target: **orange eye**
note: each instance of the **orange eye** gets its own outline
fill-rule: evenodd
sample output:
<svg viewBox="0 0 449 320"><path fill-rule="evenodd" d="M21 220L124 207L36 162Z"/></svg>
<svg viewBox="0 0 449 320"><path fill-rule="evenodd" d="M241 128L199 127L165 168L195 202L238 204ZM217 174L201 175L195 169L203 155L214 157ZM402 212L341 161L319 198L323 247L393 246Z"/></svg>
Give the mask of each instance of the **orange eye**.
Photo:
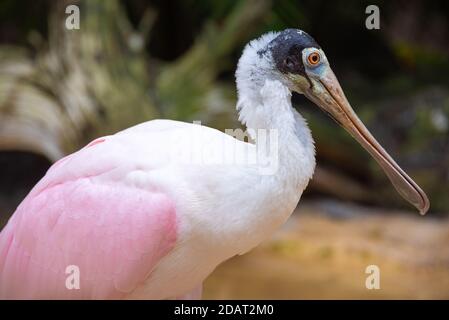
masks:
<svg viewBox="0 0 449 320"><path fill-rule="evenodd" d="M321 58L319 53L317 52L311 52L313 53L309 54L308 59L308 63L309 61L310 65L315 65L319 63Z"/></svg>

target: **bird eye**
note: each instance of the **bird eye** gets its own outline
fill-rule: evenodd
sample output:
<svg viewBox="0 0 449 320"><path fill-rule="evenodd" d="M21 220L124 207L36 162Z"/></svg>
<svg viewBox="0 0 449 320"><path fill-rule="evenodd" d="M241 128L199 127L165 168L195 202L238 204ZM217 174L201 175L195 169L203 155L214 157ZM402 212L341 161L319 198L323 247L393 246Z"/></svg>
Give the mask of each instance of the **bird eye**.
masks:
<svg viewBox="0 0 449 320"><path fill-rule="evenodd" d="M309 54L308 58L307 58L310 65L316 65L320 62L321 58L319 53L317 52L311 52L313 53Z"/></svg>

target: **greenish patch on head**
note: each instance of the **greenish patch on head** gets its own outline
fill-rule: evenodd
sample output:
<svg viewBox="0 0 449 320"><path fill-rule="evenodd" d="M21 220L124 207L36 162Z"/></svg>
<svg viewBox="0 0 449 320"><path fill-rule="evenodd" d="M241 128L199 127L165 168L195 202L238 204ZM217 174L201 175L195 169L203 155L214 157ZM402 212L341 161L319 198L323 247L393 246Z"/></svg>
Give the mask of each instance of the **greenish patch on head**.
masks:
<svg viewBox="0 0 449 320"><path fill-rule="evenodd" d="M303 93L302 87L303 88L309 88L311 85L310 81L304 76L300 74L288 73L286 76L291 82L295 84L295 88L298 93Z"/></svg>

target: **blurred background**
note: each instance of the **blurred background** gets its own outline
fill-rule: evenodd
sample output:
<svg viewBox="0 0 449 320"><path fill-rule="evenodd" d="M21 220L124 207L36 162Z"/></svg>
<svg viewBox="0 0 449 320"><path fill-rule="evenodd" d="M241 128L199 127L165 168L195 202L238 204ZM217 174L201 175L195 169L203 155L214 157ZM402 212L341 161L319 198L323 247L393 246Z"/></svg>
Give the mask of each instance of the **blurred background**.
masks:
<svg viewBox="0 0 449 320"><path fill-rule="evenodd" d="M236 64L246 42L268 31L299 27L311 34L323 48L351 104L379 141L427 193L431 201L431 212L421 218L395 191L378 166L356 142L321 111L298 94L293 97L295 106L308 120L316 143L318 164L315 175L294 215L280 232L249 254L234 258L218 268L205 283L205 298L238 298L337 298L388 299L449 298L449 1L405 1L243 0L239 1L175 0L84 1L2 0L0 4L0 227L4 225L19 203L55 160L80 148L93 139L154 118L169 118L187 121L200 120L207 125L222 129L239 127L235 110L236 97L234 75ZM81 13L80 30L67 30L65 9L68 4L78 4ZM381 273L380 290L367 290L365 268L372 264L379 265ZM367 30L365 7L374 3L380 8L380 30Z"/></svg>

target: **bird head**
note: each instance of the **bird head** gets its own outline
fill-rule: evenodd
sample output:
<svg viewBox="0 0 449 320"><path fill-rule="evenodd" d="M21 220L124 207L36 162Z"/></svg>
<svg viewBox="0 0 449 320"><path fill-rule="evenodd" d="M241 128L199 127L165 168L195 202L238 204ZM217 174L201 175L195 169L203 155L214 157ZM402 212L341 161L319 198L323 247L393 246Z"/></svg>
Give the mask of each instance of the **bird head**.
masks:
<svg viewBox="0 0 449 320"><path fill-rule="evenodd" d="M430 204L426 195L421 189L399 166L371 134L353 110L331 68L325 53L313 38L305 32L297 29L288 29L277 34L259 54L267 53L282 81L292 90L305 96L329 115L355 138L377 162L384 171L400 195L412 204L424 215L429 208Z"/></svg>

